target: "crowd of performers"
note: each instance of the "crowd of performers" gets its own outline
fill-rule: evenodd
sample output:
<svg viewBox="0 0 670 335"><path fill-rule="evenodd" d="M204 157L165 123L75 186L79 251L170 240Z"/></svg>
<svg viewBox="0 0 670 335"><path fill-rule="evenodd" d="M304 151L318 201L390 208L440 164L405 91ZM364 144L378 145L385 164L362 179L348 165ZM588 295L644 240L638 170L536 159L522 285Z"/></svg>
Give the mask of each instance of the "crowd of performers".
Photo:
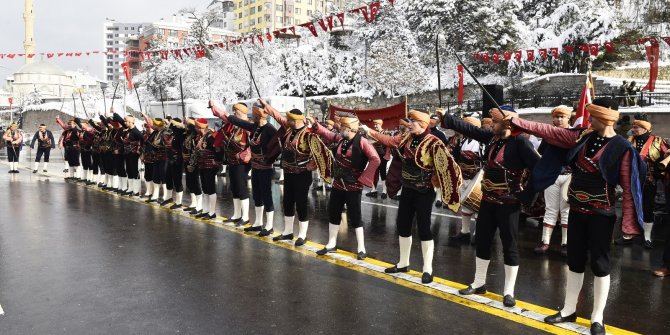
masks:
<svg viewBox="0 0 670 335"><path fill-rule="evenodd" d="M588 260L595 278L591 334L605 334L603 314L610 286L610 247L617 217L616 199L622 197L620 245L641 238L646 247L653 248L651 233L654 223L654 202L657 178L663 178L670 153L665 140L652 134L652 123L636 119L628 139L616 134L613 127L619 117L618 104L610 98L600 98L587 106L591 125L590 129L570 129L571 109L561 105L551 110L552 125L522 119L509 105L490 110L490 118L457 117L439 110L432 116L423 111L410 110L397 132L385 130L383 120L374 120L370 129L353 114L340 114L322 124L295 108L283 114L261 99L250 108L242 102L234 105L230 114L210 101L211 112L223 121L221 129L213 130L206 119L165 119L114 115L94 120L56 121L64 129L57 143L43 124L30 143L39 147L34 173L42 156L48 162L50 150L57 144L64 149L70 173L66 179L75 179L80 165L83 173L80 181L125 195L139 197L205 219L217 218L216 176L225 164L233 197L233 210L225 213L228 222L246 226L244 231L279 240L294 240L297 247L307 242L310 217L308 195L315 171L330 187L328 209L329 231L326 245L318 254L336 253L338 232L344 210L357 238L357 259L367 258L361 215L361 197L366 188L373 190L365 195L376 198L381 180L381 197L399 200L397 219L399 261L385 273L409 272L414 221L422 249L422 283L432 283L434 246L430 223L434 203L462 215L460 231L450 239L476 245L475 272L470 286L459 291L461 295L486 294L487 271L497 230L502 244L505 274L503 304L508 307L515 306L515 284L520 264L518 241L520 211L543 197L545 210L541 239L534 252L541 254L548 252L553 231L560 224L561 250L569 267L563 309L544 320L548 323L573 322ZM281 206L284 217L283 231L275 233L272 182L275 161L280 160L284 187ZM14 126L4 134L12 171L16 170L16 144L21 142ZM670 243L666 243L663 267L654 273L658 276L670 276ZM250 195L255 209L254 223L249 221ZM531 135L543 140L537 151L530 141ZM455 132L449 139L437 126ZM183 200L184 191L191 197L187 205ZM275 119L279 130L267 120ZM140 161L145 175L140 178ZM293 231L297 215L298 232ZM141 178L147 182L143 193ZM251 193L246 180L251 177ZM143 121L143 132L137 127Z"/></svg>

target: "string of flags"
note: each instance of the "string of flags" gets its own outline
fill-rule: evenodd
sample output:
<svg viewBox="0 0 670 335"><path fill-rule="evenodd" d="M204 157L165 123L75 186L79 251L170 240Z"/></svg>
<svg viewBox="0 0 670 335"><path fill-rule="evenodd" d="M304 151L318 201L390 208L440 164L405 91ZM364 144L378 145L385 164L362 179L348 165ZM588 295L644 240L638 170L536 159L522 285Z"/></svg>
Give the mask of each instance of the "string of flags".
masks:
<svg viewBox="0 0 670 335"><path fill-rule="evenodd" d="M634 40L630 39L623 39L610 41L600 44L595 43L591 44L569 45L564 45L560 47L542 48L536 49L492 52L481 52L473 54L473 59L487 63L492 62L499 65L503 60L509 62L513 58L518 63L524 60L531 62L537 59L545 60L549 58L558 59L562 50L566 53L572 53L576 51L586 53L596 57L603 51L607 53L614 53L617 46L647 45L657 49L660 45L659 39L670 45L670 36L662 37L645 37Z"/></svg>
<svg viewBox="0 0 670 335"><path fill-rule="evenodd" d="M317 37L319 33L317 26L324 32L331 32L335 27L345 27L345 13L362 15L366 23L370 23L374 21L381 6L381 0L371 4L354 9L347 12L339 13L320 19L289 27L279 29L269 33L256 34L233 40L205 45L209 49L227 49L238 45L249 44L264 47L266 43L269 43L283 35L291 34L298 37L297 27L305 28L310 32L312 36ZM104 51L72 52L56 52L28 54L27 58L33 58L38 55L50 59L56 57L78 57L96 55L123 54L124 57L138 58L142 61L154 58L168 59L171 56L181 59L193 56L197 58L205 57L206 53L205 49L201 46L194 47L164 50L138 51L120 51L116 49L108 49ZM12 59L25 57L26 53L0 53L0 59ZM388 0L391 6L394 6L395 0Z"/></svg>

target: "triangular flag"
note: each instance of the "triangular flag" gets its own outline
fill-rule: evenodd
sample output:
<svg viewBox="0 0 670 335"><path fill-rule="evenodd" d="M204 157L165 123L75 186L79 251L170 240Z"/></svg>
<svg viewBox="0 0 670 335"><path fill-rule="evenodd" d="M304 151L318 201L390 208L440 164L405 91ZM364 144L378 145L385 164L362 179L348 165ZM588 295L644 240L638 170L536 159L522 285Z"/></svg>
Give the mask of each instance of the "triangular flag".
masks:
<svg viewBox="0 0 670 335"><path fill-rule="evenodd" d="M273 37L272 38L272 34L268 33L266 33L266 38L268 42L271 42Z"/></svg>
<svg viewBox="0 0 670 335"><path fill-rule="evenodd" d="M262 47L263 45L264 47L264 42L262 36L263 35L257 35L257 37Z"/></svg>
<svg viewBox="0 0 670 335"><path fill-rule="evenodd" d="M332 16L330 16L325 19L327 20L329 29L327 30L332 30L334 25L333 26L333 21L334 17Z"/></svg>
<svg viewBox="0 0 670 335"><path fill-rule="evenodd" d="M495 64L499 64L499 59L500 61L499 55L498 53L494 53L492 57Z"/></svg>
<svg viewBox="0 0 670 335"><path fill-rule="evenodd" d="M478 53L477 53L473 55L474 59L480 59L481 57L482 56Z"/></svg>
<svg viewBox="0 0 670 335"><path fill-rule="evenodd" d="M344 27L345 15L344 13L343 13L336 14L337 17L340 22L340 27Z"/></svg>
<svg viewBox="0 0 670 335"><path fill-rule="evenodd" d="M291 26L293 27L290 27L287 29L291 30L291 31L293 35L297 35L296 31L295 26Z"/></svg>
<svg viewBox="0 0 670 335"><path fill-rule="evenodd" d="M323 31L328 32L328 27L326 23L323 19L320 19L318 22Z"/></svg>
<svg viewBox="0 0 670 335"><path fill-rule="evenodd" d="M389 0L391 6L394 6L394 0Z"/></svg>
<svg viewBox="0 0 670 335"><path fill-rule="evenodd" d="M377 3L372 3L370 6L369 14L370 16L370 22L374 21L379 11L380 6L380 2L375 2Z"/></svg>
<svg viewBox="0 0 670 335"><path fill-rule="evenodd" d="M562 47L568 52L571 52L571 54L574 50L574 46L567 45L565 46Z"/></svg>
<svg viewBox="0 0 670 335"><path fill-rule="evenodd" d="M482 58L484 62L488 63L490 59L490 56L488 54L484 53L483 55L482 53Z"/></svg>
<svg viewBox="0 0 670 335"><path fill-rule="evenodd" d="M300 24L301 27L303 27L307 28L311 32L314 37L318 37L317 30L316 32L316 27L315 27L313 22L307 22L303 24Z"/></svg>
<svg viewBox="0 0 670 335"><path fill-rule="evenodd" d="M196 51L196 59L199 59L205 57L206 53L204 49L199 49L197 50Z"/></svg>
<svg viewBox="0 0 670 335"><path fill-rule="evenodd" d="M664 36L666 37L661 37L662 41L663 39L670 47L670 36Z"/></svg>
<svg viewBox="0 0 670 335"><path fill-rule="evenodd" d="M54 57L54 53L47 53L47 58L51 58Z"/></svg>

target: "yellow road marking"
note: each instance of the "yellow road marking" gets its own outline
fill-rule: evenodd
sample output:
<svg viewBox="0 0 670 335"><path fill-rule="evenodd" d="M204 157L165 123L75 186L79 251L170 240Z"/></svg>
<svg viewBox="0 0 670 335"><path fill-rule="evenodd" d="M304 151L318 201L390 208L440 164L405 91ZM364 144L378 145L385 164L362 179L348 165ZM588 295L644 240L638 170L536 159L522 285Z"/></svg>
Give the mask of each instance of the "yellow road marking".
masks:
<svg viewBox="0 0 670 335"><path fill-rule="evenodd" d="M123 198L128 200L158 208L193 220L230 231L248 237L263 241L267 243L287 249L343 267L411 289L492 315L553 334L575 334L576 332L552 325L521 315L474 301L400 278L382 273L345 261L330 257L319 256L309 250L286 243L273 241L271 237L260 237L253 233L245 233L241 229L233 227L214 221L196 218L180 210L175 210L153 203L147 203L143 200L119 195L115 193L98 189L96 186L83 186L87 188ZM517 300L516 306L523 309L541 314L548 315L555 314L555 310ZM460 289L468 286L463 284L436 277L433 278L435 282L454 289ZM633 335L638 333L615 327L606 324L607 333L614 335ZM363 262L382 267L389 267L394 265L385 262L367 257ZM338 249L337 254L356 260L356 254ZM502 300L502 296L490 292L482 296L497 301ZM583 318L578 318L576 323L589 329L590 321ZM323 244L307 241L306 245L319 249L323 248ZM410 270L409 275L420 278L422 273ZM224 221L228 218L218 216L216 220Z"/></svg>

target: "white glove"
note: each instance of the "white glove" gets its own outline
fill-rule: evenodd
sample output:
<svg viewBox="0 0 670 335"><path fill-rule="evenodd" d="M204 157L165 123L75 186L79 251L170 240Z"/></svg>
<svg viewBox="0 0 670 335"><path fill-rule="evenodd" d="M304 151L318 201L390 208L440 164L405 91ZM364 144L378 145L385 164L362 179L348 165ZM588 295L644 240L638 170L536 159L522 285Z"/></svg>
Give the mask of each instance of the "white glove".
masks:
<svg viewBox="0 0 670 335"><path fill-rule="evenodd" d="M366 134L368 133L370 129L369 127L365 125L361 125L360 127Z"/></svg>

